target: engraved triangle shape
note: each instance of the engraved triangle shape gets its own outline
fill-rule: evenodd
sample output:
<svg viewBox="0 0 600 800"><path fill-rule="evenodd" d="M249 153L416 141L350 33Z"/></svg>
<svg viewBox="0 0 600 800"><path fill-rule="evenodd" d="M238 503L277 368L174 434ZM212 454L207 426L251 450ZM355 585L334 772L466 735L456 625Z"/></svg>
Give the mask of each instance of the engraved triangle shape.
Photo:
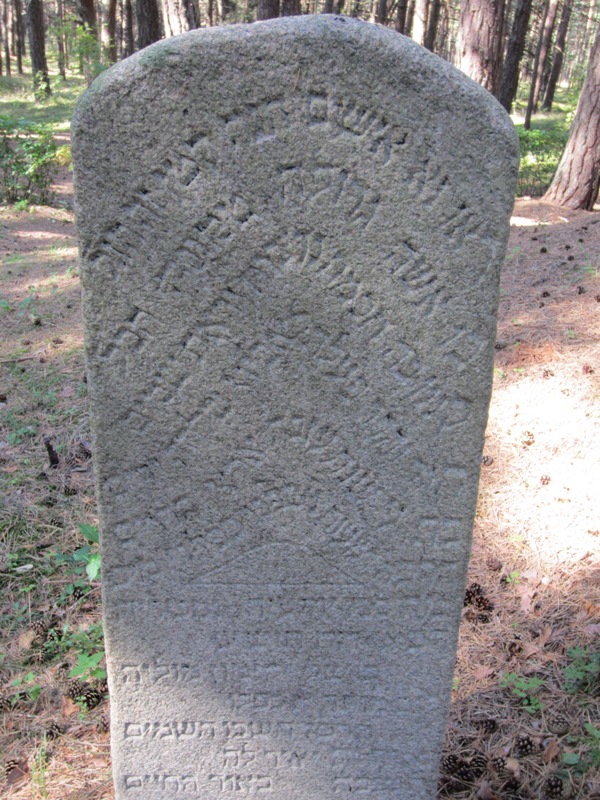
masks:
<svg viewBox="0 0 600 800"><path fill-rule="evenodd" d="M316 586L355 586L363 584L309 548L285 542L287 543L272 543L260 546L203 575L201 580L204 585L255 585L301 586L305 585Z"/></svg>

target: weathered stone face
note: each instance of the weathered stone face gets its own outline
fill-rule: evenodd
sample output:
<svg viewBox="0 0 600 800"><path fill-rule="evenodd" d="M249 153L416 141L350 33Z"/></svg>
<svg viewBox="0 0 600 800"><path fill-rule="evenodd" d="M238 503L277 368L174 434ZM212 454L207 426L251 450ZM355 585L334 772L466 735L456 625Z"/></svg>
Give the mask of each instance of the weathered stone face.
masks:
<svg viewBox="0 0 600 800"><path fill-rule="evenodd" d="M447 710L490 387L499 266L504 252L518 151L509 120L490 95L406 38L366 23L328 16L299 18L191 33L153 46L103 75L79 104L74 129L77 204L102 536L104 606L111 696L114 770L117 800L187 797L208 800L270 795L279 800L326 800L351 793L378 800L432 800Z"/></svg>

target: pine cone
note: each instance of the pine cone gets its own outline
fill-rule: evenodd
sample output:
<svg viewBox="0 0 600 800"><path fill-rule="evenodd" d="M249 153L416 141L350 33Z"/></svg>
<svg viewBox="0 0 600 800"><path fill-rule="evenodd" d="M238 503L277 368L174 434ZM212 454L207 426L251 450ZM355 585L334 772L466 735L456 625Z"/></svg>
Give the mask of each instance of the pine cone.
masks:
<svg viewBox="0 0 600 800"><path fill-rule="evenodd" d="M546 796L550 800L561 800L565 795L565 787L562 778L557 775L552 775L546 782L544 789L545 798Z"/></svg>
<svg viewBox="0 0 600 800"><path fill-rule="evenodd" d="M445 756L442 760L441 765L442 772L443 772L449 775L454 775L462 764L466 763L455 754L450 754Z"/></svg>
<svg viewBox="0 0 600 800"><path fill-rule="evenodd" d="M77 679L73 679L68 682L66 691L65 696L76 702L79 698L84 696L84 693L86 689L86 684Z"/></svg>
<svg viewBox="0 0 600 800"><path fill-rule="evenodd" d="M101 715L97 723L96 728L99 733L107 733L110 729L110 715L108 711L104 711Z"/></svg>
<svg viewBox="0 0 600 800"><path fill-rule="evenodd" d="M502 774L506 771L507 761L505 757L501 756L498 756L491 759L491 763L493 768L498 774Z"/></svg>
<svg viewBox="0 0 600 800"><path fill-rule="evenodd" d="M62 726L55 722L51 722L45 731L46 739L51 740L58 738L64 732Z"/></svg>
<svg viewBox="0 0 600 800"><path fill-rule="evenodd" d="M89 710L93 709L101 703L104 699L102 694L95 688L90 686L86 686L82 694L82 704Z"/></svg>
<svg viewBox="0 0 600 800"><path fill-rule="evenodd" d="M537 751L537 747L534 741L527 735L518 736L513 747L513 751L516 756L521 757L530 755Z"/></svg>
<svg viewBox="0 0 600 800"><path fill-rule="evenodd" d="M482 753L478 753L470 759L469 765L475 777L475 778L479 778L487 771L488 767L488 760L486 756Z"/></svg>
<svg viewBox="0 0 600 800"><path fill-rule="evenodd" d="M494 733L498 728L498 724L496 720L489 718L478 720L476 724L481 728L484 733L489 734Z"/></svg>

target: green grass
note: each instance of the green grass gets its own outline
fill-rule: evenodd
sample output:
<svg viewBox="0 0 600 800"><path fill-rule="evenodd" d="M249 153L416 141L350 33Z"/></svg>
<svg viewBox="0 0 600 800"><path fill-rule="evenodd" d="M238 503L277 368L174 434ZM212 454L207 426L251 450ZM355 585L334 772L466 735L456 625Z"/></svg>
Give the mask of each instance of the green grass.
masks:
<svg viewBox="0 0 600 800"><path fill-rule="evenodd" d="M66 82L59 76L55 61L50 56L49 64L52 95L46 100L39 102L34 101L32 76L29 61L24 62L24 75L16 74L16 62L13 66L13 76L0 76L0 115L6 115L36 123L42 123L50 125L55 133L69 130L71 119L76 102L86 87L85 77L75 72L68 72Z"/></svg>
<svg viewBox="0 0 600 800"><path fill-rule="evenodd" d="M540 112L533 117L530 130L525 132L521 119L525 112L526 98L521 97L516 100L513 118L519 138L521 157L516 196L528 196L541 197L549 186L567 141L572 120L579 94L578 90L559 89L551 112Z"/></svg>

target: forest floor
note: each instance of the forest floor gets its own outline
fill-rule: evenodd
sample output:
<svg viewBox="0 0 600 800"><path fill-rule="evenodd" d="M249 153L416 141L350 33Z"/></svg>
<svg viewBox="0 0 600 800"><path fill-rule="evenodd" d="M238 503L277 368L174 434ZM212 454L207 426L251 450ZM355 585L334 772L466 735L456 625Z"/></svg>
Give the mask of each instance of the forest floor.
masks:
<svg viewBox="0 0 600 800"><path fill-rule="evenodd" d="M600 214L568 211L529 200L517 200L502 285L493 394L482 466L480 495L442 771L438 798L580 798L600 800L600 524L598 504L600 478ZM95 508L82 337L79 279L70 176L62 174L55 207L0 208L0 677L0 796L20 800L110 800L113 796L107 723L108 698L101 677L102 639L99 580L89 581L84 569L93 561ZM71 673L79 671L82 682L74 687Z"/></svg>

